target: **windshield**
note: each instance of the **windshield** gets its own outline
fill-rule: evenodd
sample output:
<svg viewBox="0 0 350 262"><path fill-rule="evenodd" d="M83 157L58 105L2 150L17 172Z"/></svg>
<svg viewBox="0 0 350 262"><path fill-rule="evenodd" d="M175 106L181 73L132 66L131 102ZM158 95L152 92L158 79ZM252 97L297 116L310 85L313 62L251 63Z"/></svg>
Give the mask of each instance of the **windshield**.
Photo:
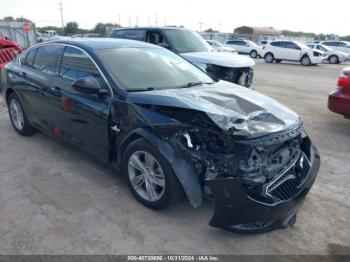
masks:
<svg viewBox="0 0 350 262"><path fill-rule="evenodd" d="M189 30L164 29L163 31L168 41L171 46L175 51L179 53L200 52L204 52L213 51L213 48L197 33L193 31Z"/></svg>
<svg viewBox="0 0 350 262"><path fill-rule="evenodd" d="M318 45L318 49L326 52L329 51L333 51L333 49L327 46L323 45Z"/></svg>
<svg viewBox="0 0 350 262"><path fill-rule="evenodd" d="M211 41L209 42L212 46L219 47L223 47L223 45L219 42L215 41Z"/></svg>
<svg viewBox="0 0 350 262"><path fill-rule="evenodd" d="M249 40L246 41L250 43L250 45L255 46L256 46L258 45L254 42Z"/></svg>
<svg viewBox="0 0 350 262"><path fill-rule="evenodd" d="M293 42L298 45L300 48L305 49L310 49L310 47L301 42L297 41Z"/></svg>
<svg viewBox="0 0 350 262"><path fill-rule="evenodd" d="M96 51L99 57L117 83L124 89L128 91L141 91L167 89L182 88L206 83L210 84L214 82L208 75L179 56L169 50L161 48L118 48L116 49L107 49Z"/></svg>

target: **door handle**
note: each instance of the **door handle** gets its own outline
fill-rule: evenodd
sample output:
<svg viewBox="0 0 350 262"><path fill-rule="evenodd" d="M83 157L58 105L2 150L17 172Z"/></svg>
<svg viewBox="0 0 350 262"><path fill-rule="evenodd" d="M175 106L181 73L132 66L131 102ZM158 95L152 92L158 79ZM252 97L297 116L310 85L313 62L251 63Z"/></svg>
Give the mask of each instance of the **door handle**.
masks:
<svg viewBox="0 0 350 262"><path fill-rule="evenodd" d="M27 73L25 72L20 72L20 76L25 77L27 77Z"/></svg>
<svg viewBox="0 0 350 262"><path fill-rule="evenodd" d="M61 88L56 86L55 86L50 89L53 91L61 92Z"/></svg>

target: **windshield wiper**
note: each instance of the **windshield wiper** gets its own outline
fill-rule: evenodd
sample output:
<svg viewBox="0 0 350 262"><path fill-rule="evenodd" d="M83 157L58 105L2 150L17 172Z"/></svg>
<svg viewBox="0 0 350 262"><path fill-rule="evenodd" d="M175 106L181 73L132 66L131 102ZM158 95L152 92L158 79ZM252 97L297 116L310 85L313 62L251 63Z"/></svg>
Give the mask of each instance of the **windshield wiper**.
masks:
<svg viewBox="0 0 350 262"><path fill-rule="evenodd" d="M135 89L129 89L126 91L131 92L138 92L151 91L156 89L152 87L147 87L149 88Z"/></svg>
<svg viewBox="0 0 350 262"><path fill-rule="evenodd" d="M176 87L179 88L187 88L200 85L207 84L214 84L211 82L206 83L202 81L197 81L199 82L188 82L187 84L180 86Z"/></svg>

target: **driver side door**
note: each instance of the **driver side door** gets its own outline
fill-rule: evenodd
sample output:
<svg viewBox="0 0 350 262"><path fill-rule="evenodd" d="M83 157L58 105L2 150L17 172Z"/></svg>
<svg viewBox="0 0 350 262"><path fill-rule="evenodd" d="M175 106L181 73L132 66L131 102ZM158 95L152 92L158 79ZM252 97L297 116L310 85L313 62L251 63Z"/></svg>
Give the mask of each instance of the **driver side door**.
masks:
<svg viewBox="0 0 350 262"><path fill-rule="evenodd" d="M55 124L54 133L56 137L82 149L95 156L103 162L107 162L109 153L109 143L108 134L110 107L112 98L110 90L107 94L102 95L94 94L85 94L76 90L72 85L75 80L87 77L94 77L103 89L109 90L107 85L98 68L90 56L85 52L78 48L70 46L66 46L63 52L60 64L58 78L52 90L52 96L54 101L52 110L54 115L54 122Z"/></svg>

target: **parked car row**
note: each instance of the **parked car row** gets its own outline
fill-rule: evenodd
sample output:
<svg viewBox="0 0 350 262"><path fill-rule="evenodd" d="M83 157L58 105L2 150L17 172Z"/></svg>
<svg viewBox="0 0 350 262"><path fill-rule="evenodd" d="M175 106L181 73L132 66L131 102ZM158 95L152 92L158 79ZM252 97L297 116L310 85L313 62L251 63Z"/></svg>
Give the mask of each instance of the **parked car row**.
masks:
<svg viewBox="0 0 350 262"><path fill-rule="evenodd" d="M251 86L253 78L253 67L256 63L252 59L247 57L238 55L233 52L216 52L214 48L209 44L197 33L191 30L182 28L156 27L146 28L130 28L116 29L111 32L110 38L128 39L146 42L166 48L178 54L203 70L211 76L215 78L242 85L247 87Z"/></svg>
<svg viewBox="0 0 350 262"><path fill-rule="evenodd" d="M275 62L279 63L284 60L289 61L296 61L301 63L302 65L307 66L314 64L319 64L327 59L326 53L322 51L313 49L302 43L297 41L277 40L272 41L262 48L262 57L264 57L266 63L270 63Z"/></svg>

